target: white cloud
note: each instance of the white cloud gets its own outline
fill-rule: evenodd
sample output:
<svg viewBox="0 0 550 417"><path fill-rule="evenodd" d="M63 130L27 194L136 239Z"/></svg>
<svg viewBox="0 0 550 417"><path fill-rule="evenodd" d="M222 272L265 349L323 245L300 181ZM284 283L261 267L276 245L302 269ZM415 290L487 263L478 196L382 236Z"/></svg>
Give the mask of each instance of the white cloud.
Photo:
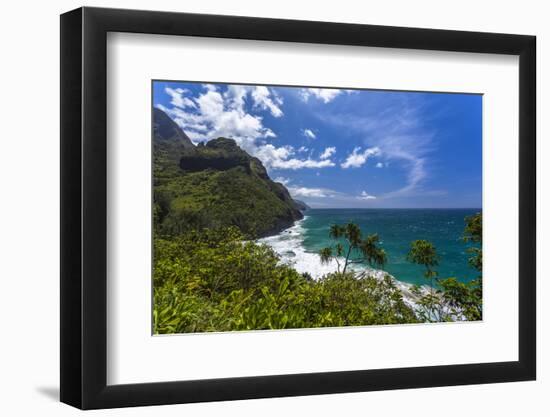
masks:
<svg viewBox="0 0 550 417"><path fill-rule="evenodd" d="M204 91L196 96L182 97L188 90L180 89L172 89L166 92L172 98L171 109L159 104L157 107L164 111L181 127L194 143L203 142L221 136L235 139L238 145L252 155L258 157L267 169L288 169L295 170L305 168L322 168L336 166L328 157L320 160L311 159L311 154L306 160L295 157L296 152L292 146L287 145L278 147L269 143L265 143L265 139L277 137L275 133L263 124L263 117L247 112L247 100L251 101L248 108L267 110L275 117L281 117L283 113L280 107L284 101L275 92L265 87L230 85L224 91L215 85L203 84ZM183 98L189 99L193 105L183 105ZM299 153L309 151L306 147L298 148ZM308 129L313 137L314 133Z"/></svg>
<svg viewBox="0 0 550 417"><path fill-rule="evenodd" d="M184 97L184 94L190 93L189 90L180 88L173 89L169 87L165 87L165 91L171 98L171 104L177 107L182 108L188 107L197 108L195 104L192 100L187 97Z"/></svg>
<svg viewBox="0 0 550 417"><path fill-rule="evenodd" d="M318 111L317 116L324 122L363 136L365 145L379 148L385 159L384 168L390 165L403 167L406 171L406 179L403 185L379 197L389 198L410 196L429 191L421 188L429 176L430 156L437 145L434 129L425 123L426 118L424 114L426 110L424 102L421 98L410 96L394 96L390 95L383 97L378 95L372 97L371 101L365 101L360 114L341 113Z"/></svg>
<svg viewBox="0 0 550 417"><path fill-rule="evenodd" d="M368 148L364 150L366 151L361 152L361 147L356 147L351 154L349 154L345 161L341 165L342 168L346 169L351 167L355 168L360 167L366 163L369 157L380 154L380 150L378 147Z"/></svg>
<svg viewBox="0 0 550 417"><path fill-rule="evenodd" d="M303 160L293 158L287 160L281 159L275 160L270 163L271 167L279 169L289 169L293 170L305 168L319 168L332 167L336 164L330 160L315 160L310 158Z"/></svg>
<svg viewBox="0 0 550 417"><path fill-rule="evenodd" d="M322 168L335 166L334 162L328 159L321 160L317 160L309 158L305 159L292 158L290 157L296 153L292 146L288 146L276 147L271 144L265 144L257 147L253 152L254 156L259 158L267 169L287 169L294 170L306 168Z"/></svg>
<svg viewBox="0 0 550 417"><path fill-rule="evenodd" d="M255 106L260 108L264 110L269 110L272 115L277 118L283 116L283 113L279 106L282 105L282 98L276 95L276 93L271 94L270 90L264 86L256 86L251 93ZM278 103L276 105L275 101Z"/></svg>
<svg viewBox="0 0 550 417"><path fill-rule="evenodd" d="M301 89L300 94L303 101L307 102L311 96L321 100L325 103L329 103L331 101L340 94L342 93L342 90L338 89L309 88L308 88L303 88L305 89Z"/></svg>
<svg viewBox="0 0 550 417"><path fill-rule="evenodd" d="M358 198L357 199L363 200L367 200L376 199L376 196L368 194L366 191L362 191L360 195L356 197Z"/></svg>
<svg viewBox="0 0 550 417"><path fill-rule="evenodd" d="M196 99L196 101L203 115L208 116L214 119L220 115L224 112L224 102L223 98L221 94L217 92L209 90L207 93L200 96Z"/></svg>
<svg viewBox="0 0 550 417"><path fill-rule="evenodd" d="M227 101L228 106L234 109L239 110L243 109L245 104L245 96L250 92L250 87L238 85L228 85L226 91L223 96Z"/></svg>
<svg viewBox="0 0 550 417"><path fill-rule="evenodd" d="M334 147L327 147L321 155L320 158L323 159L327 159L331 157L336 152L336 148Z"/></svg>
<svg viewBox="0 0 550 417"><path fill-rule="evenodd" d="M267 168L275 167L281 161L287 160L290 156L294 154L294 148L291 146L285 146L277 147L271 144L264 144L256 148L254 153L256 157L258 157Z"/></svg>
<svg viewBox="0 0 550 417"><path fill-rule="evenodd" d="M292 181L288 178L284 177L277 177L273 180L276 182L278 182L286 186L287 185Z"/></svg>
<svg viewBox="0 0 550 417"><path fill-rule="evenodd" d="M407 175L407 184L399 189L393 191L385 194L384 197L387 198L405 196L417 191L420 183L426 178L427 174L425 166L426 159L417 155L411 154L407 152L396 153L396 157L397 157L405 161L408 167L409 171Z"/></svg>
<svg viewBox="0 0 550 417"><path fill-rule="evenodd" d="M345 90L333 88L302 88L300 91L300 96L304 102L308 102L309 98L313 97L324 102L326 104L330 102L335 99L339 95L344 93L349 94L354 94L359 92L355 90Z"/></svg>
<svg viewBox="0 0 550 417"><path fill-rule="evenodd" d="M325 198L334 196L337 193L332 190L323 188L310 188L301 186L303 187L288 187L289 192L293 197L318 198Z"/></svg>
<svg viewBox="0 0 550 417"><path fill-rule="evenodd" d="M310 129L303 129L302 133L303 133L304 136L311 139L315 139L316 138L316 134Z"/></svg>
<svg viewBox="0 0 550 417"><path fill-rule="evenodd" d="M376 165L376 168L383 168L384 164L382 162L378 162Z"/></svg>
<svg viewBox="0 0 550 417"><path fill-rule="evenodd" d="M202 87L207 90L210 91L218 91L218 89L216 85L210 84L202 84Z"/></svg>
<svg viewBox="0 0 550 417"><path fill-rule="evenodd" d="M307 152L309 149L306 147L305 146L301 146L297 151L297 152L302 153Z"/></svg>
<svg viewBox="0 0 550 417"><path fill-rule="evenodd" d="M166 108L160 104L159 108L167 113L188 135L195 143L221 136L234 138L240 146L249 151L255 148L254 141L260 138L268 138L277 136L272 130L264 126L261 117L247 113L244 108L243 92L239 89L229 89L224 96L218 91L216 86L206 87L206 92L192 99L195 105L194 109L183 109L178 107Z"/></svg>

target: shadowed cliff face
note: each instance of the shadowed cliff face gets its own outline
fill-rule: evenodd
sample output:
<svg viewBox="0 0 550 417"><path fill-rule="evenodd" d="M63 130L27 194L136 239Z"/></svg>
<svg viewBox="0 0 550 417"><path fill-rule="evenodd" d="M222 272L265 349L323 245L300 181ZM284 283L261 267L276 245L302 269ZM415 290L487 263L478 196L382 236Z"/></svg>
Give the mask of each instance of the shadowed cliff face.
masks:
<svg viewBox="0 0 550 417"><path fill-rule="evenodd" d="M194 172L207 169L220 170L222 171L237 167L243 167L249 174L253 174L264 180L270 180L265 168L259 159L251 156L239 147L233 139L220 137L210 141L205 144L201 144L193 149L186 149L182 154L180 161L180 167L183 171Z"/></svg>
<svg viewBox="0 0 550 417"><path fill-rule="evenodd" d="M221 137L195 147L186 135L167 115L157 109L154 121L154 211L155 232L166 235L177 235L191 229L237 226L245 235L255 238L277 233L303 217L301 210L304 206L295 202L284 185L272 181L260 160L250 155L239 147L234 140Z"/></svg>
<svg viewBox="0 0 550 417"><path fill-rule="evenodd" d="M183 171L190 172L196 172L208 169L224 171L236 167L244 167L250 174L251 170L251 157L237 146L235 141L231 139L221 138L209 141L205 146L201 144L197 147L189 149L182 153L180 160L180 167Z"/></svg>

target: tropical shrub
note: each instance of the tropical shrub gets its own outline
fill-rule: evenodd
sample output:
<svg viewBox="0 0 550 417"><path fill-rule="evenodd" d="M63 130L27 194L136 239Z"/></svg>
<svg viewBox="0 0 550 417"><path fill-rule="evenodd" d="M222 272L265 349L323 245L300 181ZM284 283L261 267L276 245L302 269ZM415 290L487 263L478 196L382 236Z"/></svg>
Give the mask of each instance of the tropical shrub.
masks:
<svg viewBox="0 0 550 417"><path fill-rule="evenodd" d="M267 246L243 241L243 237L236 227L189 232L171 240L156 239L154 243L155 249L154 272L154 331L159 334L190 332L323 327L417 322L414 312L403 301L401 293L391 278L378 279L368 276L358 277L352 272L330 274L317 281L296 272L293 268L280 264L277 255Z"/></svg>

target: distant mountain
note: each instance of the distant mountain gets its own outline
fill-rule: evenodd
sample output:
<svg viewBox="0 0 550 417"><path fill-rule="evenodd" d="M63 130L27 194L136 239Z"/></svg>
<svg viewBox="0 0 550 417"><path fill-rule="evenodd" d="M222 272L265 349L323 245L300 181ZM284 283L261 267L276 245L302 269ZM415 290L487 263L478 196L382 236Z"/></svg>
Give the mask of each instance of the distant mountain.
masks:
<svg viewBox="0 0 550 417"><path fill-rule="evenodd" d="M309 206L304 202L300 200L294 199L294 201L297 206L301 211L305 211L311 208L310 206Z"/></svg>
<svg viewBox="0 0 550 417"><path fill-rule="evenodd" d="M294 221L303 218L301 211L304 205L293 200L288 191L282 184L272 181L260 160L250 155L239 147L234 140L221 137L197 146L187 144L184 138L188 138L178 126L172 129L172 133L164 128L171 126L165 119L167 115L161 111L155 112L154 149L154 216L155 230L161 235L177 235L190 229L235 226L251 239L276 233L292 225Z"/></svg>
<svg viewBox="0 0 550 417"><path fill-rule="evenodd" d="M188 148L194 147L193 143L183 131L167 114L158 108L153 108L153 134L155 142L160 143L165 142L169 142L182 145L183 147Z"/></svg>

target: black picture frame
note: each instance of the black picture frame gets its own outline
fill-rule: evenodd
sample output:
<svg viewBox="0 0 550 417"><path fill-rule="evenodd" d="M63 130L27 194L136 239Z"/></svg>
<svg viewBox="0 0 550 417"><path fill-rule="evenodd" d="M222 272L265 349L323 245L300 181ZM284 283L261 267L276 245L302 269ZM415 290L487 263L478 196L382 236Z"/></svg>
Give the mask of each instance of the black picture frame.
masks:
<svg viewBox="0 0 550 417"><path fill-rule="evenodd" d="M89 409L321 394L534 380L536 376L536 93L536 38L531 36L334 23L162 12L93 8L84 7L61 15L61 377L61 401L82 409ZM264 376L107 386L107 275L106 271L107 217L107 182L106 41L108 32L120 32L345 45L517 55L519 62L519 361L506 362Z"/></svg>

